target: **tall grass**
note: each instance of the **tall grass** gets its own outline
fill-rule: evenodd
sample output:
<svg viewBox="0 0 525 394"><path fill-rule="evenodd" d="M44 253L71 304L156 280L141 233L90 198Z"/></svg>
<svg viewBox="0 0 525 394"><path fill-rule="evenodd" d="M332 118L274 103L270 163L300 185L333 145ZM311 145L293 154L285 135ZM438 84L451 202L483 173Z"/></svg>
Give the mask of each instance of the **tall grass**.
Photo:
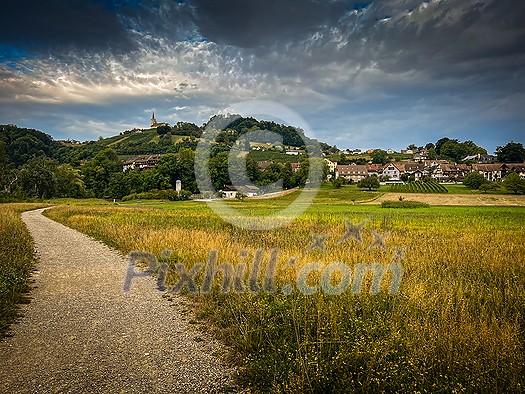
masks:
<svg viewBox="0 0 525 394"><path fill-rule="evenodd" d="M43 204L16 203L18 204L0 204L0 335L4 335L16 318L18 314L17 304L27 302L26 294L30 288L28 282L33 266L34 257L32 240L27 229L21 220L20 213L27 210L38 208Z"/></svg>
<svg viewBox="0 0 525 394"><path fill-rule="evenodd" d="M239 263L249 262L258 249L264 250L264 261L268 260L271 248L279 249L276 293L221 294L219 290L220 276L213 293L196 296L202 316L212 320L220 329L220 334L233 349L233 357L240 365L239 381L258 392L519 392L525 389L525 239L523 233L525 210L521 208L430 207L422 211L399 209L393 210L337 203L331 206L322 197L293 224L276 230L260 232L243 230L224 223L203 204L181 203L170 205L173 209L106 207L60 207L47 212L50 217L107 242L123 251L144 250L160 255L165 248L174 251L169 263L183 262L187 267L204 262L210 249L219 249L219 262ZM300 267L312 262L322 263L343 262L353 268L358 263L389 263L396 246L404 249L404 275L399 294L389 295L385 290L377 294L345 292L336 296L320 292L307 296L294 291L288 296L279 291L283 285L292 283ZM338 244L345 231L343 216L355 222L367 219L362 244L352 240ZM242 205L252 213L267 212L280 202L263 200ZM378 248L368 249L373 240L371 229L379 233L392 232L386 240L387 251ZM313 233L328 235L325 252L309 249ZM173 268L168 275L171 284L178 279ZM319 278L312 274L311 281Z"/></svg>

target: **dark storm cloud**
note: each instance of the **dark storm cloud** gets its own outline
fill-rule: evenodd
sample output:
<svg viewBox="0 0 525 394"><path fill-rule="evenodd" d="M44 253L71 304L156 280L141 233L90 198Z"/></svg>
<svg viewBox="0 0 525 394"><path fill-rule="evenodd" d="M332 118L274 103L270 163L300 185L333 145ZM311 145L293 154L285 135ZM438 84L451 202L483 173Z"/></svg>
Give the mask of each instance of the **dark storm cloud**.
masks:
<svg viewBox="0 0 525 394"><path fill-rule="evenodd" d="M116 52L132 50L134 45L113 9L113 4L95 0L17 0L3 2L0 14L0 43L37 52L76 49L92 51L111 49Z"/></svg>
<svg viewBox="0 0 525 394"><path fill-rule="evenodd" d="M196 22L200 32L206 38L213 42L247 48L270 44L280 41L288 42L298 39L303 39L307 34L311 34L321 25L326 23L331 24L336 22L344 13L350 5L357 2L297 0L284 1L280 0L250 1L240 0L195 0L191 2L196 7Z"/></svg>
<svg viewBox="0 0 525 394"><path fill-rule="evenodd" d="M461 66L472 62L497 60L497 68L504 67L508 57L525 53L525 31L522 24L525 17L525 7L523 2L501 0L489 2L463 0L455 2L432 2L425 8L379 25L372 37L372 45L381 48L380 59L386 70L396 71L411 69L420 70L445 69L450 73L458 65L461 73ZM477 72L476 67L470 64L472 72ZM494 63L477 65L484 68ZM377 7L380 13L382 7Z"/></svg>
<svg viewBox="0 0 525 394"><path fill-rule="evenodd" d="M202 0L106 0L38 1L20 0L0 8L0 64L0 108L0 123L35 118L34 126L50 132L104 134L147 123L154 107L170 123L181 119L201 123L232 102L253 99L267 99L284 103L305 114L323 140L346 147L387 146L394 147L438 139L445 131L450 137L504 144L490 139L513 139L525 126L525 26L525 1L507 0ZM417 131L421 140L411 140ZM108 110L92 110L98 105Z"/></svg>

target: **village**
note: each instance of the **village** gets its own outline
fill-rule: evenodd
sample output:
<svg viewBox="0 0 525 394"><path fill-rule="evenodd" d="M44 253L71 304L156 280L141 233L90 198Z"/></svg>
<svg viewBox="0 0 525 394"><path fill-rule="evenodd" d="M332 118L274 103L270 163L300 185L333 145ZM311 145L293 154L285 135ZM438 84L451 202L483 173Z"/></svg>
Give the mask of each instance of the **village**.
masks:
<svg viewBox="0 0 525 394"><path fill-rule="evenodd" d="M381 185L403 184L415 181L431 180L441 184L453 184L462 183L463 179L471 172L476 172L482 175L489 182L502 181L506 174L510 172L515 172L525 179L525 163L504 163L492 162L496 157L489 155L467 156L463 161L472 163L455 163L440 159L428 160L424 151L403 150L402 154L412 154L412 159L398 160L389 162L383 165L370 162L366 164L340 164L336 161L324 157L325 166L327 170L326 181L341 178L349 184L357 183L369 176L378 176ZM160 154L153 154L149 155L137 155L125 160L123 167L124 172L134 169L146 170L155 168L159 160L166 155ZM253 197L260 194L260 189L249 185L238 187L231 185L224 185L219 194L224 198L234 198L239 194L248 197ZM259 170L263 172L275 161L265 160L256 162ZM301 170L301 162L290 162L293 174ZM290 149L284 154L297 155L303 152L297 150ZM360 154L360 151L343 151L351 158L353 154ZM256 147L257 151L261 147Z"/></svg>

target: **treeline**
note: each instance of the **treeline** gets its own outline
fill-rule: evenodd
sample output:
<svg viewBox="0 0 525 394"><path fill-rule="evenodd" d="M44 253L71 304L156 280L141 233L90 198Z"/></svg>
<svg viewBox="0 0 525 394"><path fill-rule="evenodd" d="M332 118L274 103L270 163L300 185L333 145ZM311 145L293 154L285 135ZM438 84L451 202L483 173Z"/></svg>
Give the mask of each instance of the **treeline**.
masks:
<svg viewBox="0 0 525 394"><path fill-rule="evenodd" d="M199 193L194 169L196 137L203 130L194 124L179 122L174 128L187 134L182 141L173 145L170 133L157 130L158 142L145 144L142 135L128 135L126 149L111 141L118 141L118 136L105 140L89 142L70 146L59 143L50 136L37 130L21 128L11 125L0 125L0 199L10 199L64 197L94 197L119 199L129 195L158 190L174 190L176 180L181 180L185 192L193 194ZM300 129L271 122L239 117L220 129L211 149L209 163L211 179L216 190L222 189L225 185L232 184L228 170L228 157L233 146L242 140L242 135L254 130L268 130L281 135L283 144L300 147L310 143ZM294 172L290 164L275 162L263 170L258 167L257 162L248 155L246 166L249 179L264 191L271 191L270 186L281 180L284 189L304 185L308 174L308 160L302 162L299 170ZM486 154L486 150L469 141L462 142L443 137L435 143L426 144L429 158L449 158L455 161L468 155ZM135 154L167 153L159 162L157 168L146 171L130 171L123 173L122 153ZM505 162L524 162L525 150L520 143L511 142L497 149L498 160ZM372 153L372 163L384 164L392 159L385 151L377 150ZM338 164L344 164L352 161L342 154ZM358 164L367 164L366 158L352 160ZM155 150L154 146L162 146Z"/></svg>
<svg viewBox="0 0 525 394"><path fill-rule="evenodd" d="M118 199L131 195L136 195L154 190L174 190L177 180L181 180L185 196L199 193L195 176L195 150L190 147L181 146L176 152L167 154L160 160L156 168L145 171L135 170L123 172L123 162L115 149L106 147L98 142L91 142L77 146L65 146L55 141L48 135L36 130L19 128L12 125L0 126L0 198L5 199L43 198L60 197L87 198L92 197ZM263 171L258 166L255 160L248 158L246 162L248 176L252 182L264 189L281 180L283 188L290 188L305 184L308 173L308 161L303 162L299 171L293 172L290 164L274 163ZM225 185L233 183L228 170L228 158L231 146L230 142L218 139L211 149L209 162L210 174L215 189L220 191Z"/></svg>

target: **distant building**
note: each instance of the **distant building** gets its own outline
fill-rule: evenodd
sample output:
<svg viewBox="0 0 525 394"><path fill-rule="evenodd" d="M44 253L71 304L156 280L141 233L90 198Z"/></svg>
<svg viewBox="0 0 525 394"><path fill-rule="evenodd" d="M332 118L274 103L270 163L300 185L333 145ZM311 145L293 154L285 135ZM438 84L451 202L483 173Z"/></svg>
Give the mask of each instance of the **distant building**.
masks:
<svg viewBox="0 0 525 394"><path fill-rule="evenodd" d="M221 191L221 198L236 198L239 193L240 193L248 197L252 197L257 196L260 190L258 187L251 185L246 185L238 187L231 185L225 185Z"/></svg>
<svg viewBox="0 0 525 394"><path fill-rule="evenodd" d="M335 178L341 177L352 181L357 182L364 178L368 175L368 170L367 165L360 165L353 164L349 165L336 165L335 174Z"/></svg>
<svg viewBox="0 0 525 394"><path fill-rule="evenodd" d="M507 166L508 171L512 171L517 173L520 177L525 178L525 163L508 163Z"/></svg>
<svg viewBox="0 0 525 394"><path fill-rule="evenodd" d="M77 140L72 139L68 139L66 140L57 140L57 142L67 145L69 144L72 145L76 145L81 144L81 142Z"/></svg>
<svg viewBox="0 0 525 394"><path fill-rule="evenodd" d="M477 172L483 175L487 180L492 181L500 180L504 178L509 169L509 165L498 163L493 164L472 164L472 171Z"/></svg>
<svg viewBox="0 0 525 394"><path fill-rule="evenodd" d="M397 163L387 163L383 168L383 176L387 176L389 180L400 180L401 174L404 173L404 169L402 165Z"/></svg>
<svg viewBox="0 0 525 394"><path fill-rule="evenodd" d="M381 175L383 171L383 166L380 164L368 164L367 167L368 173L371 174Z"/></svg>
<svg viewBox="0 0 525 394"><path fill-rule="evenodd" d="M412 157L414 161L419 161L417 162L423 161L428 159L428 150L426 149L421 149L417 152L414 152Z"/></svg>
<svg viewBox="0 0 525 394"><path fill-rule="evenodd" d="M484 155L479 154L475 155L471 155L466 157L461 161L473 161L479 164L483 164L492 163L496 160L496 157L492 155Z"/></svg>
<svg viewBox="0 0 525 394"><path fill-rule="evenodd" d="M270 161L259 161L261 162L257 162L257 164L258 166L261 171L264 171L274 162Z"/></svg>
<svg viewBox="0 0 525 394"><path fill-rule="evenodd" d="M337 162L334 162L328 159L324 159L325 162L328 168L329 173L333 174L335 171L337 166Z"/></svg>
<svg viewBox="0 0 525 394"><path fill-rule="evenodd" d="M292 172L296 173L297 172L298 172L301 166L300 163L296 162L297 163L291 163Z"/></svg>
<svg viewBox="0 0 525 394"><path fill-rule="evenodd" d="M151 124L150 128L157 128L163 126L169 126L169 124L164 122L158 123L155 117L155 115L153 111L151 120Z"/></svg>
<svg viewBox="0 0 525 394"><path fill-rule="evenodd" d="M137 168L141 170L151 169L156 167L160 158L164 156L163 154L153 154L149 155L140 155L134 156L126 160L123 164L123 172Z"/></svg>
<svg viewBox="0 0 525 394"><path fill-rule="evenodd" d="M224 186L221 192L221 197L224 198L235 198L239 192L236 187L235 187L231 185L228 185Z"/></svg>

